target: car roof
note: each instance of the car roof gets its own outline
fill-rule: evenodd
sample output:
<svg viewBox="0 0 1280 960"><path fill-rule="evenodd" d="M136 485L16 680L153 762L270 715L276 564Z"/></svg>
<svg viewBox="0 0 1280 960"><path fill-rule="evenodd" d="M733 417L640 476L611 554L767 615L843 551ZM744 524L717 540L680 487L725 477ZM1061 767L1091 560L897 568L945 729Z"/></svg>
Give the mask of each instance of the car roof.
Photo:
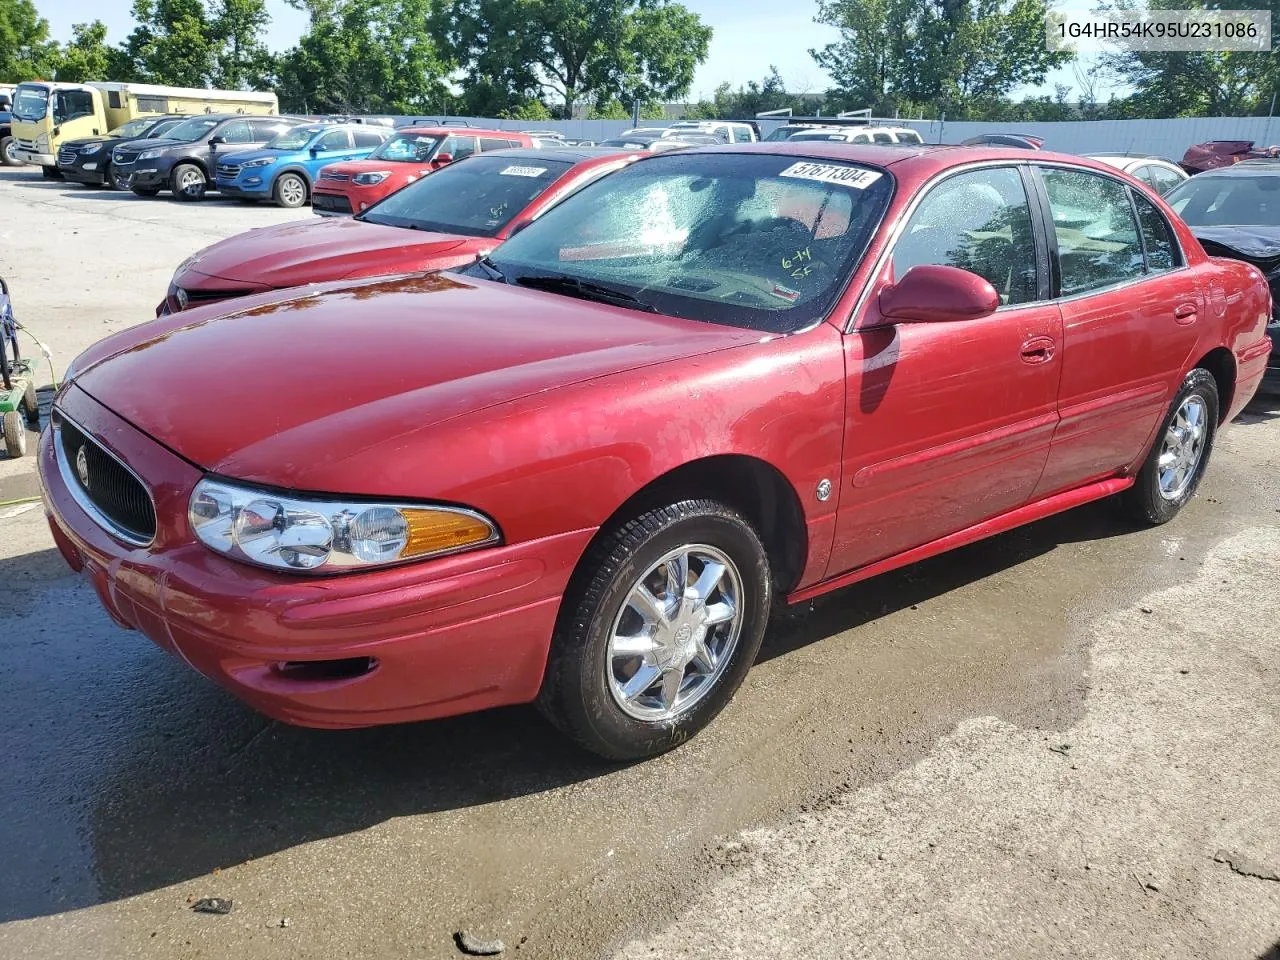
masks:
<svg viewBox="0 0 1280 960"><path fill-rule="evenodd" d="M536 148L522 147L482 152L474 156L498 156L536 160L558 160L573 163L605 158L635 155L639 151L628 151L624 149L609 147L594 147L560 146L561 147Z"/></svg>
<svg viewBox="0 0 1280 960"><path fill-rule="evenodd" d="M1232 177L1255 175L1275 175L1280 174L1280 158L1258 158L1246 160L1227 166L1212 168L1194 176L1196 180L1211 178Z"/></svg>
<svg viewBox="0 0 1280 960"><path fill-rule="evenodd" d="M427 134L436 135L489 136L504 138L511 138L530 137L524 132L465 126L414 125L394 129L395 133Z"/></svg>

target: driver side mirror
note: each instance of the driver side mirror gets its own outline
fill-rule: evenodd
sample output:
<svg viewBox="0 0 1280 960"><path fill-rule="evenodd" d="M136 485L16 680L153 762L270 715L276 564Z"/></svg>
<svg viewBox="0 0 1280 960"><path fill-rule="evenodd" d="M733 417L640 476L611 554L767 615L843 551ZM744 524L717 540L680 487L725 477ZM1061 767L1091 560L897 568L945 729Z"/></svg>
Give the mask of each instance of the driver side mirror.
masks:
<svg viewBox="0 0 1280 960"><path fill-rule="evenodd" d="M993 314L1001 303L992 283L971 272L945 265L923 264L910 268L900 281L882 289L878 299L880 313L886 322L952 322L976 319Z"/></svg>
<svg viewBox="0 0 1280 960"><path fill-rule="evenodd" d="M436 154L433 162L442 165L451 163L454 159L452 154L445 152Z"/></svg>
<svg viewBox="0 0 1280 960"><path fill-rule="evenodd" d="M310 156L314 158L318 156L320 152L320 148L319 145L312 145L309 149Z"/></svg>
<svg viewBox="0 0 1280 960"><path fill-rule="evenodd" d="M211 150L216 151L218 145L225 143L225 138L221 135L215 135L209 139L208 144Z"/></svg>

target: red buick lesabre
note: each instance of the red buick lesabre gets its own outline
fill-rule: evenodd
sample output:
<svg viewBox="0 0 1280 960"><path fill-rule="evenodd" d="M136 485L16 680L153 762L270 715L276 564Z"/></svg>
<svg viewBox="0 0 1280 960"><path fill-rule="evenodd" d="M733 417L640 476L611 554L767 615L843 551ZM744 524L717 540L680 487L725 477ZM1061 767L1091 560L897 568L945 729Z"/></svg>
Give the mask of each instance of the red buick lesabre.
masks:
<svg viewBox="0 0 1280 960"><path fill-rule="evenodd" d="M1206 469L1216 432L1250 400L1266 365L1270 294L1261 273L1244 263L1210 259L1162 200L1112 166L1022 149L895 148L784 142L709 148L648 157L583 189L462 273L406 276L266 294L188 311L114 335L78 357L41 443L39 463L54 536L68 562L91 578L109 612L264 712L293 724L339 727L406 721L530 701L585 748L615 759L651 756L691 737L725 705L753 662L774 603L793 603L1091 500L1117 495L1136 519L1162 524L1187 503Z"/></svg>

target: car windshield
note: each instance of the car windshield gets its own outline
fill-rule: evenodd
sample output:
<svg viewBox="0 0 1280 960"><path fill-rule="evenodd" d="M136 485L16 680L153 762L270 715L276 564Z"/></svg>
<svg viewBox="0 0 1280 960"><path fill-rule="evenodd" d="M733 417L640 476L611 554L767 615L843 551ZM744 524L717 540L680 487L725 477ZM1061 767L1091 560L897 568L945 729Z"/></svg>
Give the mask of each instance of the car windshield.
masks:
<svg viewBox="0 0 1280 960"><path fill-rule="evenodd" d="M647 150L657 138L632 139L624 138L600 141L597 146L606 147L611 147L632 150Z"/></svg>
<svg viewBox="0 0 1280 960"><path fill-rule="evenodd" d="M17 88L11 112L15 119L27 121L34 121L42 119L47 113L49 101L49 90L43 87L21 85Z"/></svg>
<svg viewBox="0 0 1280 960"><path fill-rule="evenodd" d="M491 260L509 282L631 305L685 318L783 333L807 327L827 315L859 262L883 214L893 187L888 173L862 165L765 154L702 154L672 153L646 159L594 183L551 210L499 247Z"/></svg>
<svg viewBox="0 0 1280 960"><path fill-rule="evenodd" d="M1190 226L1280 226L1280 173L1261 173L1250 176L1235 175L1217 176L1202 174L1185 181L1165 196L1166 201Z"/></svg>
<svg viewBox="0 0 1280 960"><path fill-rule="evenodd" d="M471 236L492 236L499 232L533 200L571 168L571 162L492 154L472 157L443 168L394 193L362 214L359 219L379 224Z"/></svg>
<svg viewBox="0 0 1280 960"><path fill-rule="evenodd" d="M204 117L194 117L179 123L168 132L166 138L182 142L194 142L202 138L220 123L220 119Z"/></svg>
<svg viewBox="0 0 1280 960"><path fill-rule="evenodd" d="M369 159L397 162L424 162L430 159L432 153L441 138L435 135L402 133L388 139L370 154Z"/></svg>
<svg viewBox="0 0 1280 960"><path fill-rule="evenodd" d="M305 147L313 138L329 129L334 129L330 126L318 125L316 126L302 126L294 127L282 132L265 144L265 148L285 150L299 150Z"/></svg>
<svg viewBox="0 0 1280 960"><path fill-rule="evenodd" d="M159 138L167 135L169 131L184 121L182 118L170 118L157 122L146 134L147 138Z"/></svg>
<svg viewBox="0 0 1280 960"><path fill-rule="evenodd" d="M134 138L142 135L153 121L151 118L139 118L128 122L108 132L107 136L119 138Z"/></svg>

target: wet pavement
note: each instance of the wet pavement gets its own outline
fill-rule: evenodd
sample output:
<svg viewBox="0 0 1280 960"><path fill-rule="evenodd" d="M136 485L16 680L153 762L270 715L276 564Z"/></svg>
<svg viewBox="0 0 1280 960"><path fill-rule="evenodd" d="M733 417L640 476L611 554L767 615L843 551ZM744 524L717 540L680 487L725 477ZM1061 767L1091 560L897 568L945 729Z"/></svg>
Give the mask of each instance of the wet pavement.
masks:
<svg viewBox="0 0 1280 960"><path fill-rule="evenodd" d="M1280 407L1259 406L1223 433L1201 495L1171 525L1134 531L1106 503L1091 505L824 598L779 618L740 694L709 730L670 755L633 767L604 765L567 746L530 708L515 708L431 723L349 732L306 731L268 722L135 634L117 629L54 550L39 507L0 506L0 646L8 656L0 693L0 957L454 957L456 929L504 940L508 955L559 958L598 957L663 926L737 864L724 838L786 822L873 788L926 762L958 726L979 717L1047 735L1081 723L1091 696L1091 626L1148 593L1193 579L1215 547L1242 533L1280 524ZM112 330L161 293L123 278L72 317L0 235L0 274L19 279L24 318L37 329L45 316L70 348L107 332L88 316L108 302ZM161 221L162 206L130 255L171 263L207 241ZM95 236L120 224L98 224L113 201L81 200L59 187L57 216ZM11 183L0 180L0 222L35 230L34 208ZM201 897L231 897L235 908L226 917L192 913L188 904ZM255 211L226 209L229 234ZM0 479L28 476L29 464L5 464ZM97 247L80 251L79 271L105 254ZM1275 702L1260 706L1260 723L1276 725ZM1274 619L1280 599L1257 599Z"/></svg>

